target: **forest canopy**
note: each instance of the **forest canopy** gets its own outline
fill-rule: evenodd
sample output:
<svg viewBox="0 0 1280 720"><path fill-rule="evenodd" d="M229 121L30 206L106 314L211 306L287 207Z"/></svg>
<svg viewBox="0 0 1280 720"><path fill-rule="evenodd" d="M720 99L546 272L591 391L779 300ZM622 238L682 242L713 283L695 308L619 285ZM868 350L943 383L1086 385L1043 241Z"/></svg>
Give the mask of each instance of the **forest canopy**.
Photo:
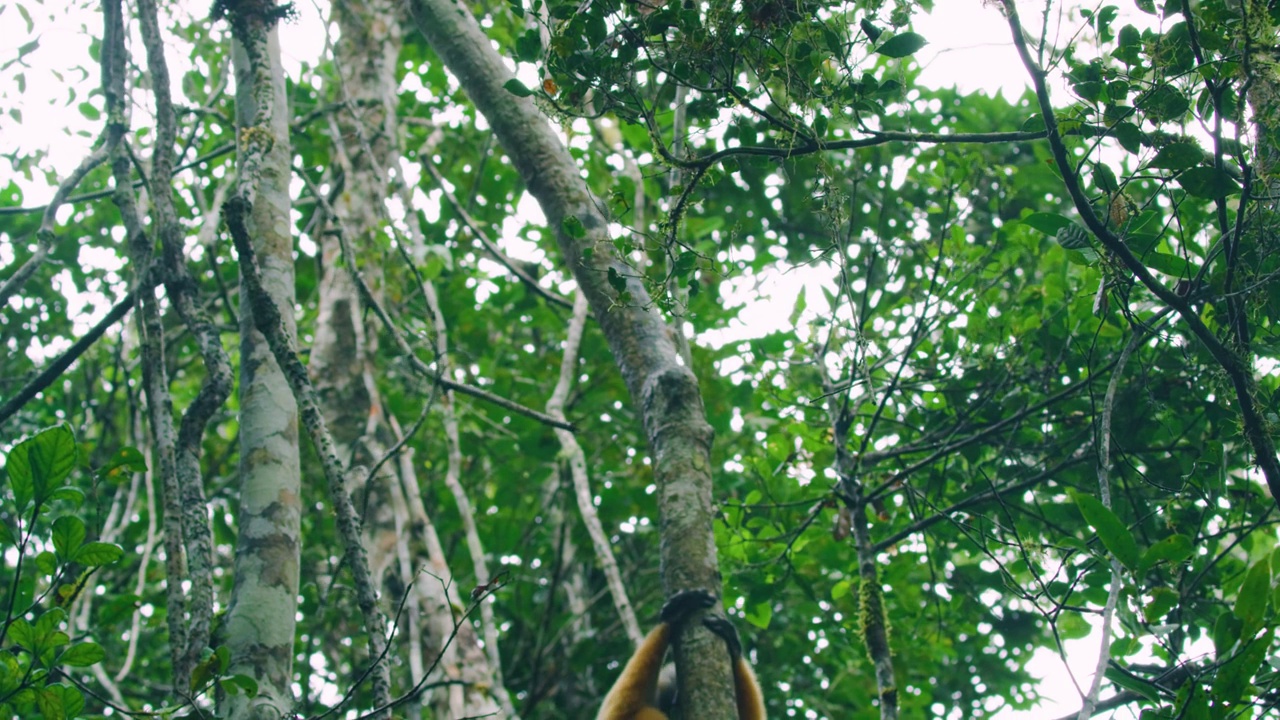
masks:
<svg viewBox="0 0 1280 720"><path fill-rule="evenodd" d="M1280 207L1280 6L1263 2L965 3L966 22L1002 28L999 74L1023 78L1022 94L936 84L923 62L950 63L931 1L735 0L346 0L303 7L266 0L11 1L0 8L10 38L0 56L0 136L29 138L0 157L0 717L591 718L667 599L690 589L718 596L774 718L1256 718L1280 708L1280 455ZM733 677L716 624L689 622L673 647L683 717L734 719ZM321 18L305 52L289 44L300 13Z"/></svg>

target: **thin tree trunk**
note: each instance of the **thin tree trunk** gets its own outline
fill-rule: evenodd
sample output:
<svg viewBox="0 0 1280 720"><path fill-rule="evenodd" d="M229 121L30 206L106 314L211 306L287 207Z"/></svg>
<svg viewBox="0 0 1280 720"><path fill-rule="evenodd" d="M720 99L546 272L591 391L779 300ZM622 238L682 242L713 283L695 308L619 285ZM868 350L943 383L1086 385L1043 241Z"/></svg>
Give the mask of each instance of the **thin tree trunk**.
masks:
<svg viewBox="0 0 1280 720"><path fill-rule="evenodd" d="M369 0L336 5L333 12L341 34L334 48L343 108L332 121L335 155L343 175L344 189L331 204L319 197L334 232L321 232L322 271L316 337L312 350L310 372L345 460L369 466L401 438L398 427L381 403L373 361L378 333L364 322L361 293L355 274L368 292L381 301L382 259L374 255L374 235L392 224L384 208L393 185L389 170L398 163L397 90L395 61L401 51L399 3L392 0ZM413 687L429 669L455 681L425 696L435 718L443 719L492 716L498 709L492 697L506 698L500 674L486 658L468 624L458 628L454 610L460 604L445 593L438 578L452 576L442 554L431 560L436 577L414 576L421 561L413 549L433 542L415 543L421 532L435 533L422 508L420 515L413 510L417 481L410 464L387 463L365 483L361 507L365 509L364 544L369 553L373 580L384 589L384 610L391 614L403 598L396 593L410 592L405 606L412 616L399 618L409 642L410 673L401 687ZM496 633L487 644L496 659ZM504 705L508 717L514 714L508 700ZM485 628L493 627L490 608ZM385 582L398 573L398 584Z"/></svg>

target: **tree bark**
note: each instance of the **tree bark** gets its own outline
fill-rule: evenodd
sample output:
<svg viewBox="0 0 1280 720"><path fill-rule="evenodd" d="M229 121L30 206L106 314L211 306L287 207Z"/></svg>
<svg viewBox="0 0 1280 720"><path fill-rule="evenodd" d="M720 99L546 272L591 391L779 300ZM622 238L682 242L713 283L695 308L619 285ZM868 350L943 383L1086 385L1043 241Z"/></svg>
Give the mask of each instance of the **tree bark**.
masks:
<svg viewBox="0 0 1280 720"><path fill-rule="evenodd" d="M544 213L567 263L588 301L614 355L632 397L643 418L658 489L662 544L662 578L667 595L679 589L704 588L719 593L720 580L713 534L710 451L712 436L693 371L681 362L671 330L656 310L636 270L619 259L610 241L607 218L599 211L603 204L591 196L571 155L530 99L516 97L503 88L513 76L464 4L451 0L412 0L410 7L416 25L486 119ZM735 718L732 677L723 644L694 622L676 644L676 658L686 716L710 720ZM610 272L625 280L629 299L622 303L609 283ZM706 662L707 656L720 656L718 662Z"/></svg>
<svg viewBox="0 0 1280 720"><path fill-rule="evenodd" d="M259 683L258 697L226 696L222 713L231 718L287 718L295 706L292 690L295 623L299 585L301 493L297 404L288 382L261 333L256 329L252 304L243 301L240 310L241 338L239 510L233 588L225 622L226 644L231 652L230 674L247 674ZM261 41L270 63L270 77L255 77L243 46L235 42L237 137L242 141L255 125L259 93L268 94L273 106L268 125L274 141L260 168L260 182L252 211L253 240L265 288L279 308L292 309L295 300L289 185L291 175L287 100L277 31L269 30ZM285 321L293 331L293 312L283 312Z"/></svg>

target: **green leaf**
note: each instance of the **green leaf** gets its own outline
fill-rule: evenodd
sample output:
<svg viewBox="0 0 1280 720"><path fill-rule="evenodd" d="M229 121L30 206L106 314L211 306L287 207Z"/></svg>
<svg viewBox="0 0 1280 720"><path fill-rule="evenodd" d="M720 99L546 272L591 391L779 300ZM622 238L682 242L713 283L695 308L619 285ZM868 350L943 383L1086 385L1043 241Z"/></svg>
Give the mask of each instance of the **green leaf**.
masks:
<svg viewBox="0 0 1280 720"><path fill-rule="evenodd" d="M256 681L252 677L244 675L234 675L225 678L219 683L222 688L232 694L239 694L243 692L248 697L255 697L258 693L259 687Z"/></svg>
<svg viewBox="0 0 1280 720"><path fill-rule="evenodd" d="M922 36L913 32L906 32L895 36L887 41L876 50L877 53L890 58L900 58L912 55L927 44L927 40Z"/></svg>
<svg viewBox="0 0 1280 720"><path fill-rule="evenodd" d="M8 637L14 644L31 652L35 652L37 645L37 638L33 626L24 618L16 618L9 627Z"/></svg>
<svg viewBox="0 0 1280 720"><path fill-rule="evenodd" d="M1080 250L1091 247L1092 243L1091 238L1091 234L1083 228L1073 223L1070 223L1057 231L1055 238L1062 247L1071 250Z"/></svg>
<svg viewBox="0 0 1280 720"><path fill-rule="evenodd" d="M574 215L566 215L562 221L561 225L564 232L572 238L576 239L580 239L585 236L586 230L580 219Z"/></svg>
<svg viewBox="0 0 1280 720"><path fill-rule="evenodd" d="M87 667L97 663L104 659L106 654L104 649L98 644L91 642L81 642L70 646L58 657L61 664L77 667Z"/></svg>
<svg viewBox="0 0 1280 720"><path fill-rule="evenodd" d="M60 608L54 608L45 612L37 618L34 628L37 639L42 642L51 634L55 632L60 625L66 620L66 612Z"/></svg>
<svg viewBox="0 0 1280 720"><path fill-rule="evenodd" d="M1062 215L1056 213L1039 212L1031 214L1019 221L1051 237L1056 237L1058 231L1065 227L1073 225L1072 221Z"/></svg>
<svg viewBox="0 0 1280 720"><path fill-rule="evenodd" d="M84 545L74 555L74 561L92 567L97 567L115 562L123 556L123 550L119 545L102 542L92 542Z"/></svg>
<svg viewBox="0 0 1280 720"><path fill-rule="evenodd" d="M1109 666L1105 672L1105 677L1121 688L1129 690L1142 696L1151 702L1158 704L1161 700L1161 693L1159 688L1152 683L1148 682L1137 676L1127 672L1123 672L1116 668Z"/></svg>
<svg viewBox="0 0 1280 720"><path fill-rule="evenodd" d="M1239 639L1242 623L1232 612L1222 611L1216 620L1212 636L1216 657L1221 661L1225 660L1231 650Z"/></svg>
<svg viewBox="0 0 1280 720"><path fill-rule="evenodd" d="M1132 122L1124 121L1116 124L1112 129L1112 134L1120 145L1127 151L1131 153L1138 153L1141 149L1142 137L1142 133L1139 127Z"/></svg>
<svg viewBox="0 0 1280 720"><path fill-rule="evenodd" d="M1186 535L1176 534L1163 539L1150 547L1144 554L1139 569L1140 574L1144 574L1159 563L1166 562L1175 565L1180 564L1191 556L1194 550L1190 539Z"/></svg>
<svg viewBox="0 0 1280 720"><path fill-rule="evenodd" d="M1146 114L1149 120L1157 123L1176 120L1180 119L1190 106L1190 101L1174 86L1167 84L1160 84L1138 98L1135 105Z"/></svg>
<svg viewBox="0 0 1280 720"><path fill-rule="evenodd" d="M772 603L760 603L748 608L745 614L746 620L755 627L762 629L767 629L771 621L772 615Z"/></svg>
<svg viewBox="0 0 1280 720"><path fill-rule="evenodd" d="M1076 504L1086 522L1096 530L1099 538L1105 547L1127 568L1134 570L1140 565L1140 555L1136 542L1125 524L1097 498L1072 490L1067 491Z"/></svg>
<svg viewBox="0 0 1280 720"><path fill-rule="evenodd" d="M533 62L537 60L541 54L542 50L541 39L539 31L535 28L531 28L521 35L516 38L515 46L517 58L522 61L527 62Z"/></svg>
<svg viewBox="0 0 1280 720"><path fill-rule="evenodd" d="M1238 593L1233 611L1235 616L1241 620L1242 626L1240 634L1241 638L1251 638L1262 626L1270 599L1271 581L1271 573L1269 562L1265 559L1257 562L1250 568Z"/></svg>
<svg viewBox="0 0 1280 720"><path fill-rule="evenodd" d="M76 464L77 451L73 433L67 425L63 424L40 432L18 444L10 453L6 461L6 468L18 507L19 512L25 511L29 502L43 503L51 490L61 486Z"/></svg>
<svg viewBox="0 0 1280 720"><path fill-rule="evenodd" d="M1224 171L1215 168L1202 166L1189 169L1178 176L1177 181L1187 193L1193 196L1211 199L1220 199L1239 192L1240 187L1234 179Z"/></svg>
<svg viewBox="0 0 1280 720"><path fill-rule="evenodd" d="M48 551L41 551L34 557L34 566L45 576L53 576L56 572L58 565L58 560L55 553Z"/></svg>
<svg viewBox="0 0 1280 720"><path fill-rule="evenodd" d="M683 277L689 274L696 268L698 258L697 254L691 251L685 251L678 256L674 264L673 271L675 275Z"/></svg>
<svg viewBox="0 0 1280 720"><path fill-rule="evenodd" d="M873 44L883 35L883 29L878 27L864 17L859 20L859 26L863 32Z"/></svg>
<svg viewBox="0 0 1280 720"><path fill-rule="evenodd" d="M147 468L145 458L137 448L131 447L124 447L114 452L105 464L98 468L97 473L99 477L120 480L127 479L130 474L140 472L145 472Z"/></svg>
<svg viewBox="0 0 1280 720"><path fill-rule="evenodd" d="M48 501L64 501L78 508L83 505L85 497L84 492L78 488L70 486L63 486L50 493Z"/></svg>
<svg viewBox="0 0 1280 720"><path fill-rule="evenodd" d="M1274 627L1246 645L1243 650L1228 660L1217 670L1212 689L1212 695L1219 703L1233 704L1246 700L1245 695L1253 679L1266 657L1274 634Z"/></svg>
<svg viewBox="0 0 1280 720"><path fill-rule="evenodd" d="M64 720L69 717L61 690L55 686L47 686L36 690L36 704L45 720Z"/></svg>
<svg viewBox="0 0 1280 720"><path fill-rule="evenodd" d="M510 78L503 86L508 92L519 97L524 98L533 95L533 91L528 88L519 80L515 78Z"/></svg>
<svg viewBox="0 0 1280 720"><path fill-rule="evenodd" d="M83 521L74 516L64 515L54 521L52 531L52 540L58 555L63 559L69 559L81 547L86 537L86 529Z"/></svg>
<svg viewBox="0 0 1280 720"><path fill-rule="evenodd" d="M1094 184L1101 190L1107 193L1116 193L1119 189L1117 179L1113 171L1107 165L1100 163L1093 164L1093 176Z"/></svg>
<svg viewBox="0 0 1280 720"><path fill-rule="evenodd" d="M1149 267L1171 276L1179 278L1189 278L1195 274L1191 265L1181 257L1166 253L1148 253L1142 259L1143 263Z"/></svg>
<svg viewBox="0 0 1280 720"><path fill-rule="evenodd" d="M626 279L613 267L608 267L607 279L610 286L617 292L623 292L626 288Z"/></svg>
<svg viewBox="0 0 1280 720"><path fill-rule="evenodd" d="M1143 615L1147 623L1155 624L1179 603L1181 598L1179 593L1171 588L1163 587L1157 587L1152 590L1152 599L1143 607Z"/></svg>
<svg viewBox="0 0 1280 720"><path fill-rule="evenodd" d="M1158 169L1180 170L1194 167L1205 161L1205 155L1201 148L1195 142L1176 142L1162 148L1151 162L1150 167Z"/></svg>

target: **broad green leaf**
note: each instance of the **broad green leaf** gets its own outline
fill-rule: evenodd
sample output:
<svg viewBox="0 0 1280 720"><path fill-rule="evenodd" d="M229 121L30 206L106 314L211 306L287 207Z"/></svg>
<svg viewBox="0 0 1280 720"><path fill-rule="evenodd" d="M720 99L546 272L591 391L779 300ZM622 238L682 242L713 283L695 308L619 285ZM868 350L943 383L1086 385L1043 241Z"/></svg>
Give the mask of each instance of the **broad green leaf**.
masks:
<svg viewBox="0 0 1280 720"><path fill-rule="evenodd" d="M1214 626L1212 637L1215 649L1215 654L1219 661L1223 661L1239 639L1242 622L1231 612L1225 611L1219 614Z"/></svg>
<svg viewBox="0 0 1280 720"><path fill-rule="evenodd" d="M1188 194L1198 197L1213 199L1220 199L1239 192L1240 186L1232 177L1225 172L1211 167L1194 167L1180 174L1177 178L1178 183Z"/></svg>
<svg viewBox="0 0 1280 720"><path fill-rule="evenodd" d="M56 573L59 563L55 553L47 550L39 552L35 557L33 564L42 575L47 577L51 577Z"/></svg>
<svg viewBox="0 0 1280 720"><path fill-rule="evenodd" d="M831 594L831 599L837 601L850 595L851 589L851 583L846 579L833 584Z"/></svg>
<svg viewBox="0 0 1280 720"><path fill-rule="evenodd" d="M219 686L228 693L234 695L244 694L248 697L252 698L257 696L259 689L257 682L251 677L244 675L232 675L219 681Z"/></svg>
<svg viewBox="0 0 1280 720"><path fill-rule="evenodd" d="M859 20L859 26L863 32L872 43L876 42L882 35L884 30L874 24L865 17Z"/></svg>
<svg viewBox="0 0 1280 720"><path fill-rule="evenodd" d="M1163 147L1152 161L1150 167L1158 169L1181 170L1194 167L1204 162L1205 156L1198 144L1191 142L1177 142Z"/></svg>
<svg viewBox="0 0 1280 720"><path fill-rule="evenodd" d="M1266 658L1274 633L1274 627L1259 637L1247 643L1242 650L1219 667L1213 681L1212 694L1219 703L1233 704L1246 700L1246 693L1255 675Z"/></svg>
<svg viewBox="0 0 1280 720"><path fill-rule="evenodd" d="M586 228L578 217L574 215L566 215L561 223L561 227L568 236L575 239L585 238Z"/></svg>
<svg viewBox="0 0 1280 720"><path fill-rule="evenodd" d="M822 114L818 114L814 119L813 128L815 136L820 139L826 136L829 121L826 115Z"/></svg>
<svg viewBox="0 0 1280 720"><path fill-rule="evenodd" d="M1091 236L1087 231L1075 224L1071 223L1059 229L1055 237L1058 243L1064 248L1071 250L1080 250L1091 247Z"/></svg>
<svg viewBox="0 0 1280 720"><path fill-rule="evenodd" d="M41 640L57 630L60 626L67 618L66 612L60 608L52 608L39 616L36 620L34 627L37 638Z"/></svg>
<svg viewBox="0 0 1280 720"><path fill-rule="evenodd" d="M1189 278L1195 274L1191 265L1181 257L1166 253L1153 252L1147 254L1141 258L1144 264L1167 275L1180 278Z"/></svg>
<svg viewBox="0 0 1280 720"><path fill-rule="evenodd" d="M122 481L126 479L133 473L146 471L146 465L145 458L138 449L131 447L124 447L113 453L105 464L98 468L97 473L101 478Z"/></svg>
<svg viewBox="0 0 1280 720"><path fill-rule="evenodd" d="M71 504L74 508L78 508L83 505L85 497L84 493L81 489L70 486L64 486L54 490L49 496L49 501L63 501Z"/></svg>
<svg viewBox="0 0 1280 720"><path fill-rule="evenodd" d="M673 273L678 276L685 276L692 272L697 266L697 262L698 258L697 254L691 251L683 251L676 259L673 269Z"/></svg>
<svg viewBox="0 0 1280 720"><path fill-rule="evenodd" d="M1116 123L1112 129L1112 133L1120 145L1127 151L1131 153L1138 153L1141 149L1142 133L1139 127L1133 123L1125 121Z"/></svg>
<svg viewBox="0 0 1280 720"><path fill-rule="evenodd" d="M533 92L519 80L515 78L511 78L503 86L508 92L522 98L532 96Z"/></svg>
<svg viewBox="0 0 1280 720"><path fill-rule="evenodd" d="M1071 220L1059 214L1043 212L1037 212L1022 218L1020 222L1054 238L1062 228L1074 225Z"/></svg>
<svg viewBox="0 0 1280 720"><path fill-rule="evenodd" d="M64 720L69 717L61 688L55 686L47 686L36 690L36 703L42 715L45 720Z"/></svg>
<svg viewBox="0 0 1280 720"><path fill-rule="evenodd" d="M1097 498L1069 489L1069 494L1075 502L1086 522L1096 530L1099 538L1103 544L1127 569L1134 570L1138 568L1140 561L1140 555L1136 542L1125 524Z"/></svg>
<svg viewBox="0 0 1280 720"><path fill-rule="evenodd" d="M1109 666L1105 672L1106 678L1118 686L1136 693L1154 703L1159 703L1162 698L1160 688L1130 673L1124 672Z"/></svg>
<svg viewBox="0 0 1280 720"><path fill-rule="evenodd" d="M1174 534L1150 546L1143 555L1139 570L1143 574L1163 561L1176 565L1181 563L1191 556L1194 550L1190 539L1186 535Z"/></svg>
<svg viewBox="0 0 1280 720"><path fill-rule="evenodd" d="M771 621L773 609L771 603L763 602L747 608L745 615L746 620L754 626L761 629L767 629Z"/></svg>
<svg viewBox="0 0 1280 720"><path fill-rule="evenodd" d="M47 499L49 492L62 484L75 466L77 451L73 435L69 427L64 424L40 432L18 444L7 457L5 466L20 512L24 511L30 502L42 503Z"/></svg>
<svg viewBox="0 0 1280 720"><path fill-rule="evenodd" d="M534 62L540 57L542 50L541 40L539 31L535 28L531 28L521 35L517 37L515 45L518 59L525 62Z"/></svg>
<svg viewBox="0 0 1280 720"><path fill-rule="evenodd" d="M1234 614L1242 622L1241 638L1251 638L1262 626L1270 598L1271 584L1271 570L1268 561L1264 559L1257 562L1250 568L1238 592L1234 608Z"/></svg>
<svg viewBox="0 0 1280 720"><path fill-rule="evenodd" d="M87 667L99 662L105 658L105 650L98 644L91 642L82 642L69 646L59 657L58 663L75 667Z"/></svg>
<svg viewBox="0 0 1280 720"><path fill-rule="evenodd" d="M83 521L74 516L64 515L54 521L52 531L52 538L55 549L61 558L68 559L81 547L86 537L86 529Z"/></svg>
<svg viewBox="0 0 1280 720"><path fill-rule="evenodd" d="M91 567L96 567L112 563L123 557L123 550L119 545L101 542L90 542L81 547L75 554L73 559L78 562Z"/></svg>
<svg viewBox="0 0 1280 720"><path fill-rule="evenodd" d="M876 50L877 53L890 58L900 58L912 55L927 44L927 40L922 36L913 32L906 32L894 36L888 40Z"/></svg>
<svg viewBox="0 0 1280 720"><path fill-rule="evenodd" d="M10 640L18 646L32 652L36 652L38 639L33 626L24 618L16 618L9 627L8 638Z"/></svg>
<svg viewBox="0 0 1280 720"><path fill-rule="evenodd" d="M613 267L608 268L607 279L610 286L616 291L620 293L626 290L626 279Z"/></svg>
<svg viewBox="0 0 1280 720"><path fill-rule="evenodd" d="M1174 86L1167 84L1160 84L1137 99L1135 105L1147 115L1148 119L1156 123L1177 120L1190 108L1190 101Z"/></svg>
<svg viewBox="0 0 1280 720"><path fill-rule="evenodd" d="M1114 193L1118 191L1119 187L1117 179L1114 173L1106 164L1100 163L1093 164L1093 179L1096 187L1106 193Z"/></svg>
<svg viewBox="0 0 1280 720"><path fill-rule="evenodd" d="M78 108L82 116L91 121L97 121L101 119L101 113L93 103L86 101L78 104Z"/></svg>
<svg viewBox="0 0 1280 720"><path fill-rule="evenodd" d="M1181 597L1177 591L1166 587L1157 587L1152 590L1152 598L1143 608L1144 619L1149 623L1155 624L1179 603Z"/></svg>

